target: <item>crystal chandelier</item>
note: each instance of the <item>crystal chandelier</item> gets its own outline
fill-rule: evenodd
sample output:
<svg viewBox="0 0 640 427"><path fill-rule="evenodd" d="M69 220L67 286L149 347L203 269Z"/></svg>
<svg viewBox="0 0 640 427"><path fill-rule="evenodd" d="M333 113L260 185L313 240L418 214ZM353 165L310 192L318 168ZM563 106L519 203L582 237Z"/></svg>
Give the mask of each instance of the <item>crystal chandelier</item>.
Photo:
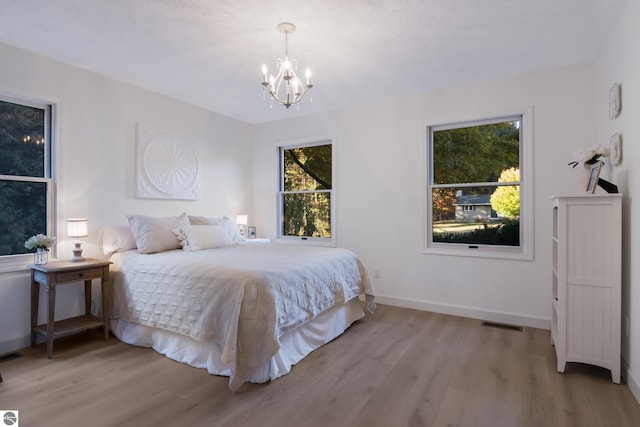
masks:
<svg viewBox="0 0 640 427"><path fill-rule="evenodd" d="M306 83L304 85L296 73L297 67L297 61L288 59L288 34L295 32L295 25L287 22L282 22L277 27L280 32L285 34L285 54L284 59L278 58L277 63L278 72L276 76L268 75L266 64L262 66L263 81L262 82L263 87L269 92L271 99L288 108L299 103L303 97L313 86L310 81L311 71L307 67L306 74Z"/></svg>

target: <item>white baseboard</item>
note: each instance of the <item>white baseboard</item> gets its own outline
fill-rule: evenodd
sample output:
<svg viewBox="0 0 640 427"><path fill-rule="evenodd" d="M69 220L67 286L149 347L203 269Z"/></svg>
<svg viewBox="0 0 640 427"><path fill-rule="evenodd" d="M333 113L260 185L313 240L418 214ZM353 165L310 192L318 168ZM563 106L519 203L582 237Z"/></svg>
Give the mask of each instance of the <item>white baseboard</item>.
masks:
<svg viewBox="0 0 640 427"><path fill-rule="evenodd" d="M0 342L0 355L14 352L18 350L26 348L30 346L30 335L4 342Z"/></svg>
<svg viewBox="0 0 640 427"><path fill-rule="evenodd" d="M639 382L634 378L626 361L622 357L622 375L636 400L640 403L640 389Z"/></svg>
<svg viewBox="0 0 640 427"><path fill-rule="evenodd" d="M410 299L386 296L384 295L376 295L376 302L395 306L452 315L494 322L518 326L524 326L550 330L551 326L551 319L528 316L524 316L519 314L484 310L470 307L460 306Z"/></svg>

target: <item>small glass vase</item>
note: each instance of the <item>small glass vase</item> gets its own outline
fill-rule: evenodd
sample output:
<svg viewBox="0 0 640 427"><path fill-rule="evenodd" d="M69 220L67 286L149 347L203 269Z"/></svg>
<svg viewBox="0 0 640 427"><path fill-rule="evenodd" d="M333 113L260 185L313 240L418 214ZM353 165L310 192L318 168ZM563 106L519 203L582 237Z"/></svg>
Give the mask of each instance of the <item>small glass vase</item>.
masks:
<svg viewBox="0 0 640 427"><path fill-rule="evenodd" d="M34 254L34 264L39 265L47 264L48 263L48 259L49 249L45 248L36 248L36 252Z"/></svg>

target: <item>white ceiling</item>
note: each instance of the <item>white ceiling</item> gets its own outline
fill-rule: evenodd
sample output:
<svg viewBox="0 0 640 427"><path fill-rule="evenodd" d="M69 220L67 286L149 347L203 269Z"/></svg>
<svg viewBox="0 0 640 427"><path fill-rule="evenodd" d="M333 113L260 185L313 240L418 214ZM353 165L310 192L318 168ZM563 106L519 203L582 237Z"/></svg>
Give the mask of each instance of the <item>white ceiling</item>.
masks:
<svg viewBox="0 0 640 427"><path fill-rule="evenodd" d="M606 35L629 0L4 0L0 0L0 41L144 88L162 93L248 123L259 123L305 114L336 109L387 98L405 96L445 86L565 66L594 60ZM313 71L313 101L303 100L298 111L295 107L289 109L263 101L260 70L263 63L274 69L276 59L284 55L284 37L275 27L282 21L294 22L298 30L289 36L289 57Z"/></svg>

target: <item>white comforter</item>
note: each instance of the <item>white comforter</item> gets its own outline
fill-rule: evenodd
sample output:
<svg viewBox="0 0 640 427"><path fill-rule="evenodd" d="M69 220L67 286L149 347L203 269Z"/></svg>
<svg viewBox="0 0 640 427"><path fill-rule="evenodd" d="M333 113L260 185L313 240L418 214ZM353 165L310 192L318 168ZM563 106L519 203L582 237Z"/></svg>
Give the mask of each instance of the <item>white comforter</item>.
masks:
<svg viewBox="0 0 640 427"><path fill-rule="evenodd" d="M246 243L237 246L192 252L177 250L148 255L130 251L113 255L113 315L129 322L177 332L199 340L213 341L223 346L222 359L231 369L229 387L234 391L279 351L279 336L296 327L334 305L345 302L361 294L373 296L373 289L367 273L360 260L351 251L336 248L304 247L291 245Z"/></svg>

